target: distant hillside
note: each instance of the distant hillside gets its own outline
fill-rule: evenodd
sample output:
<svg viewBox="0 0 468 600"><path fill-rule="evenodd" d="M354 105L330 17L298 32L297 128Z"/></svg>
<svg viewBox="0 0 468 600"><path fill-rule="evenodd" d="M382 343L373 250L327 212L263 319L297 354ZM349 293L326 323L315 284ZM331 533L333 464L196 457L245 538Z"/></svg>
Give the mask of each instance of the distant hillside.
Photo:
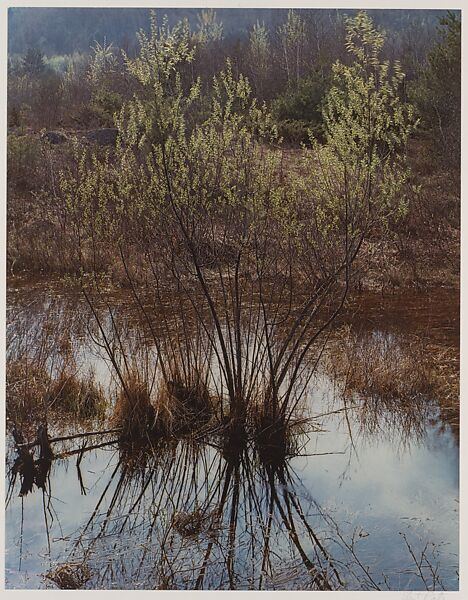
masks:
<svg viewBox="0 0 468 600"><path fill-rule="evenodd" d="M105 38L117 45L131 49L136 43L135 32L142 28L148 29L150 9L142 8L27 8L18 7L9 9L9 22L8 49L10 53L24 53L28 47L37 47L47 55L60 54L69 54L75 51L87 52L95 40L101 41ZM216 9L217 18L223 23L225 37L229 39L244 38L252 26L258 21L263 22L271 29L276 29L279 24L286 20L287 9L254 9ZM379 10L369 10L376 24L383 26L390 33L398 34L417 28L426 34L431 34L446 11L440 10ZM171 24L185 16L195 28L198 14L204 9L172 8L163 8L156 11L161 15L167 14ZM351 14L357 11L351 10L312 9L299 11L304 15L318 22L337 19L344 14Z"/></svg>

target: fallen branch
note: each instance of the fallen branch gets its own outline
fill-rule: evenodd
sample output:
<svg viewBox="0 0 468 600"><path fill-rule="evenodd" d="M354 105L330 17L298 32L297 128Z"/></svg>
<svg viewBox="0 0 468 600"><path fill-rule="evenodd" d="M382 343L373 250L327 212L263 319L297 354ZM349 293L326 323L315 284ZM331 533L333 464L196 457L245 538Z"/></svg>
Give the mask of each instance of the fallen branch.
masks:
<svg viewBox="0 0 468 600"><path fill-rule="evenodd" d="M87 446L80 448L64 452L60 454L57 454L53 457L56 459L62 459L74 455L97 449L118 443L119 439L115 439L110 441L91 446Z"/></svg>
<svg viewBox="0 0 468 600"><path fill-rule="evenodd" d="M110 430L87 432L53 438L49 438L47 442L51 443L65 441L86 437L97 435L104 435L112 433L118 433L122 430L120 428L108 429ZM41 444L40 440L36 438L36 440L32 442L26 443L16 444L19 449L28 449Z"/></svg>

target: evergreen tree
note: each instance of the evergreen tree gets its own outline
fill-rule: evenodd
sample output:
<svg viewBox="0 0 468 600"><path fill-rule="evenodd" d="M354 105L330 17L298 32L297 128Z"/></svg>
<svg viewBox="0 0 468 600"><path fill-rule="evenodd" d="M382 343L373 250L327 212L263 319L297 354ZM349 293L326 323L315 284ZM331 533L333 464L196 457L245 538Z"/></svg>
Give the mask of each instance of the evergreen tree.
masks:
<svg viewBox="0 0 468 600"><path fill-rule="evenodd" d="M43 73L46 69L46 65L43 53L39 49L35 48L28 48L26 54L22 57L21 64L23 73L33 76L37 76Z"/></svg>
<svg viewBox="0 0 468 600"><path fill-rule="evenodd" d="M433 48L429 54L427 63L412 91L415 102L419 110L424 127L432 133L439 155L456 164L460 162L461 90L461 19L453 13L449 13L447 17L440 20L440 26L439 30L440 40Z"/></svg>

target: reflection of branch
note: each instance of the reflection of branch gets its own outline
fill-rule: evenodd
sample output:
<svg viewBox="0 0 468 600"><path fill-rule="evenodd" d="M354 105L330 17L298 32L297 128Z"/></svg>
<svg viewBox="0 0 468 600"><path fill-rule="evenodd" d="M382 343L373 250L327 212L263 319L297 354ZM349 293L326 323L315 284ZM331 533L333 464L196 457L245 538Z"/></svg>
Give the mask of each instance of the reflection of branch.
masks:
<svg viewBox="0 0 468 600"><path fill-rule="evenodd" d="M262 588L263 578L267 563L269 564L271 569L271 563L269 555L270 545L270 538L273 516L273 510L274 500L272 495L270 498L268 513L268 518L265 535L264 536L264 545L263 556L259 581L258 589L261 590Z"/></svg>
<svg viewBox="0 0 468 600"><path fill-rule="evenodd" d="M320 514L328 524L333 526L336 534L346 549L350 552L354 559L356 563L360 568L370 583L373 589L380 591L381 588L379 586L375 581L370 573L370 568L363 565L363 564L356 553L354 546L354 540L352 540L350 544L346 541L341 533L337 524L334 520L330 515L325 515L323 511L319 505L316 502L315 505Z"/></svg>
<svg viewBox="0 0 468 600"><path fill-rule="evenodd" d="M20 546L19 551L20 555L19 560L19 571L21 571L22 562L23 548L23 542L24 520L24 499L25 498L21 497L21 515L20 536Z"/></svg>
<svg viewBox="0 0 468 600"><path fill-rule="evenodd" d="M81 455L85 452L117 444L119 440L115 439L116 440L112 440L91 446L87 446L84 448L80 448L68 451L58 454L53 457L56 459L61 459L69 457L77 454Z"/></svg>
<svg viewBox="0 0 468 600"><path fill-rule="evenodd" d="M427 541L421 552L420 560L418 560L409 542L405 533L400 533L404 540L408 550L417 568L419 577L422 581L427 591L435 591L437 588L436 583L438 583L441 589L445 591L445 588L440 580L439 576L433 566L428 559L426 555L426 551L429 545ZM429 587L428 583L422 569L424 561L426 564L426 568L428 568L432 577L432 587Z"/></svg>
<svg viewBox="0 0 468 600"><path fill-rule="evenodd" d="M77 463L76 466L79 482L81 495L86 495L87 493L87 491L84 485L80 465L81 464Z"/></svg>
<svg viewBox="0 0 468 600"><path fill-rule="evenodd" d="M42 492L42 498L43 512L45 525L48 551L49 561L51 557L51 551L50 538L49 527L47 517L47 509L45 501L45 499L46 493L44 489Z"/></svg>
<svg viewBox="0 0 468 600"><path fill-rule="evenodd" d="M232 464L229 464L226 476L220 501L218 507L215 514L219 517L221 516L225 505L228 493L233 470ZM194 589L198 590L202 588L204 579L206 574L206 569L208 560L212 550L214 542L211 540L208 545L206 550L205 555L201 569L195 584L195 588Z"/></svg>
<svg viewBox="0 0 468 600"><path fill-rule="evenodd" d="M227 565L230 587L231 591L235 587L234 574L234 552L238 514L239 502L239 471L236 469L234 476L234 488L232 494L231 509L229 529L229 537Z"/></svg>
<svg viewBox="0 0 468 600"><path fill-rule="evenodd" d="M301 544L294 524L294 520L291 513L287 491L283 495L288 513L286 513L277 494L273 475L270 473L269 481L272 497L279 511L283 521L288 531L290 537L297 549L308 571L319 588L323 590L331 590L332 588L326 578L316 567L306 554Z"/></svg>
<svg viewBox="0 0 468 600"><path fill-rule="evenodd" d="M108 482L103 492L100 497L96 506L91 516L86 524L82 530L81 533L76 542L73 550L70 556L73 556L74 551L75 551L88 528L92 523L98 511L100 506L103 501L110 486L117 472L120 467L120 459L116 466L116 467L112 473Z"/></svg>
<svg viewBox="0 0 468 600"><path fill-rule="evenodd" d="M314 531L313 531L306 518L299 502L292 493L288 492L289 497L299 516L301 520L304 524L307 530L313 539L315 543L319 548L329 564L333 571L336 577L339 584L343 587L343 582L335 566L334 565L328 552L321 543Z"/></svg>

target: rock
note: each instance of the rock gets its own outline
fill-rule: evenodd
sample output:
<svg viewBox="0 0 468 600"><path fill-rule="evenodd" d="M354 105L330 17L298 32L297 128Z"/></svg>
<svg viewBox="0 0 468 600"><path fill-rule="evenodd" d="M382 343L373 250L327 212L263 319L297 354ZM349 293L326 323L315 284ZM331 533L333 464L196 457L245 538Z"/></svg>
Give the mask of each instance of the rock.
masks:
<svg viewBox="0 0 468 600"><path fill-rule="evenodd" d="M42 139L46 139L49 143L54 144L61 144L67 141L68 140L67 136L63 133L58 131L47 131L42 137Z"/></svg>
<svg viewBox="0 0 468 600"><path fill-rule="evenodd" d="M86 138L89 142L93 142L103 146L106 145L115 145L117 140L118 130L114 128L101 128L103 129L92 130L86 133Z"/></svg>

